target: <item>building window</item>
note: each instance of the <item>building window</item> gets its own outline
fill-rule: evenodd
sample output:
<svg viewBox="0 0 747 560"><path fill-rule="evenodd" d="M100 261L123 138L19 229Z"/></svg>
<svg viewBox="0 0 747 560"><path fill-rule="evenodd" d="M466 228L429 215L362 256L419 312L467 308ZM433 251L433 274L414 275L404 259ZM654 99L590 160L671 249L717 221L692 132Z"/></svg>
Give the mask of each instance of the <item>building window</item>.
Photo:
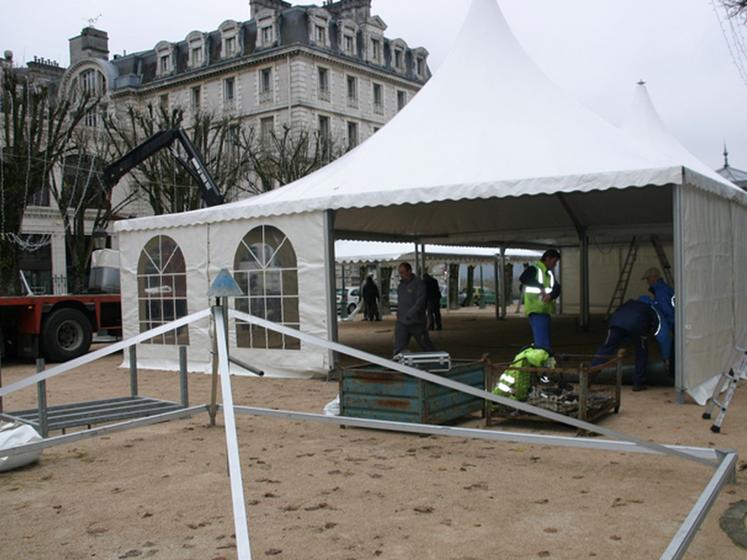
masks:
<svg viewBox="0 0 747 560"><path fill-rule="evenodd" d="M343 39L344 49L345 53L352 55L354 54L354 37L351 35L344 35L344 41Z"/></svg>
<svg viewBox="0 0 747 560"><path fill-rule="evenodd" d="M261 32L261 36L262 46L265 47L271 46L273 42L273 25L262 27Z"/></svg>
<svg viewBox="0 0 747 560"><path fill-rule="evenodd" d="M325 141L330 139L330 118L327 116L319 115L319 128L318 132L321 140Z"/></svg>
<svg viewBox="0 0 747 560"><path fill-rule="evenodd" d="M260 124L260 139L263 146L266 148L271 147L274 133L274 117L266 117L261 119Z"/></svg>
<svg viewBox="0 0 747 560"><path fill-rule="evenodd" d="M191 88L191 107L193 112L199 112L201 105L201 86L196 86Z"/></svg>
<svg viewBox="0 0 747 560"><path fill-rule="evenodd" d="M159 97L159 105L160 109L164 112L168 112L169 110L169 95L170 94L166 93L165 94L161 94Z"/></svg>
<svg viewBox="0 0 747 560"><path fill-rule="evenodd" d="M235 105L235 78L231 77L224 80L224 105L228 108L233 108Z"/></svg>
<svg viewBox="0 0 747 560"><path fill-rule="evenodd" d="M315 25L315 40L318 46L326 46L326 28L320 25Z"/></svg>
<svg viewBox="0 0 747 560"><path fill-rule="evenodd" d="M383 85L375 83L373 85L373 100L374 112L378 114L384 114L384 100Z"/></svg>
<svg viewBox="0 0 747 560"><path fill-rule="evenodd" d="M145 332L188 315L186 266L183 254L177 243L170 237L161 235L153 238L146 244L140 255L138 266L138 296L140 332ZM184 345L189 344L188 326L184 326L145 342L151 344L174 344Z"/></svg>
<svg viewBox="0 0 747 560"><path fill-rule="evenodd" d="M380 129L380 127L373 127L373 134L377 133Z"/></svg>
<svg viewBox="0 0 747 560"><path fill-rule="evenodd" d="M224 42L224 57L230 57L234 55L237 51L236 44L237 46L236 37L227 37Z"/></svg>
<svg viewBox="0 0 747 560"><path fill-rule="evenodd" d="M202 65L203 59L203 50L201 46L191 47L190 62L191 66L195 67Z"/></svg>
<svg viewBox="0 0 747 560"><path fill-rule="evenodd" d="M425 65L424 60L421 56L416 59L416 70L418 77L423 77L425 72Z"/></svg>
<svg viewBox="0 0 747 560"><path fill-rule="evenodd" d="M395 49L395 67L398 71L403 69L403 59L404 61L403 51L399 49Z"/></svg>
<svg viewBox="0 0 747 560"><path fill-rule="evenodd" d="M259 88L260 102L263 103L271 102L273 99L272 68L265 68L260 71L260 81Z"/></svg>
<svg viewBox="0 0 747 560"><path fill-rule="evenodd" d="M381 41L378 39L372 39L371 43L372 45L372 60L377 63L381 63L382 59L381 52Z"/></svg>
<svg viewBox="0 0 747 560"><path fill-rule="evenodd" d="M300 329L298 286L298 272L296 254L290 241L283 232L273 226L260 226L250 231L242 240L236 252L234 266L234 277L246 296L235 298L236 309L254 316L295 329ZM300 342L297 338L284 336L278 333L236 320L237 347L243 348L300 350Z"/></svg>
<svg viewBox="0 0 747 560"><path fill-rule="evenodd" d="M359 141L358 134L358 124L354 122L348 122L347 128L348 136L348 149L352 149L356 147Z"/></svg>
<svg viewBox="0 0 747 560"><path fill-rule="evenodd" d="M399 90L398 92L397 90L397 103L398 111L402 110L405 106L407 103L407 92Z"/></svg>
<svg viewBox="0 0 747 560"><path fill-rule="evenodd" d="M170 60L170 54L160 55L160 59L159 66L161 74L166 74L170 72L171 67Z"/></svg>
<svg viewBox="0 0 747 560"><path fill-rule="evenodd" d="M106 82L102 73L97 70L89 69L90 70L85 70L80 74L78 83L79 87L82 92L91 96L99 96L106 93Z"/></svg>
<svg viewBox="0 0 747 560"><path fill-rule="evenodd" d="M329 72L328 68L323 68L319 67L318 70L318 91L319 99L325 101L330 101L331 96L330 95Z"/></svg>
<svg viewBox="0 0 747 560"><path fill-rule="evenodd" d="M348 107L358 107L358 79L352 76L347 76L347 91Z"/></svg>

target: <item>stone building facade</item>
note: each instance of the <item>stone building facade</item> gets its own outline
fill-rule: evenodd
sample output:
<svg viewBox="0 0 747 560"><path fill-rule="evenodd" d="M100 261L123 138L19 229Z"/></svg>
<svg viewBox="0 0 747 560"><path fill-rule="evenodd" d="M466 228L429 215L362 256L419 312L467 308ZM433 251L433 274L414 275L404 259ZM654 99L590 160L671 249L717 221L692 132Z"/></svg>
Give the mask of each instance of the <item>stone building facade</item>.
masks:
<svg viewBox="0 0 747 560"><path fill-rule="evenodd" d="M387 24L371 12L371 0L326 1L323 5L292 6L281 0L250 0L250 20L226 20L213 31L192 31L182 40L161 40L149 51L110 56L107 32L89 26L70 41L70 65L59 77L62 89L76 85L104 94L103 110L114 112L130 106L158 105L184 108L187 127L198 112L236 119L262 136L289 126L317 132L350 149L370 137L408 103L431 76L426 48L411 48L404 39L386 37ZM52 236L51 275L64 273L64 241ZM31 206L23 229L30 234L45 229L33 218L39 210ZM136 216L150 212L143 201L129 205L127 215ZM86 124L99 127L98 117L93 113ZM120 187L120 195L129 187L125 184Z"/></svg>

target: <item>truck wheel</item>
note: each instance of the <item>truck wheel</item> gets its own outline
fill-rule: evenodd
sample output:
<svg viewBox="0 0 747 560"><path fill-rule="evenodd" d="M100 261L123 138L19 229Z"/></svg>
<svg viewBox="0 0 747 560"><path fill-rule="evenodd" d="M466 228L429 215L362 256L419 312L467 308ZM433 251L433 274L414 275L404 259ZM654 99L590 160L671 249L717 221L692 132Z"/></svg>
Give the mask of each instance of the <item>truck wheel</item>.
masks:
<svg viewBox="0 0 747 560"><path fill-rule="evenodd" d="M356 308L357 307L355 303L350 303L347 308L347 311L348 315L352 315Z"/></svg>
<svg viewBox="0 0 747 560"><path fill-rule="evenodd" d="M92 337L92 326L86 315L77 309L63 308L55 311L46 319L42 332L42 338L44 354L48 360L60 362L68 361L84 354L89 350Z"/></svg>

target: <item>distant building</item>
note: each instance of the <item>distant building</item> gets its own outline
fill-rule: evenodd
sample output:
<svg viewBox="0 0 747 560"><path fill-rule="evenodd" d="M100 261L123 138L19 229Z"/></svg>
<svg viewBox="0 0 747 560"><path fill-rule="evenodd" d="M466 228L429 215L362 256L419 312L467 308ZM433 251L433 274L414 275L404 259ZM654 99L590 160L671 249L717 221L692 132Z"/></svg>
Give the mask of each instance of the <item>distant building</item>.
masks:
<svg viewBox="0 0 747 560"><path fill-rule="evenodd" d="M107 32L90 26L70 40L70 66L64 70L45 60L28 63L28 70L56 82L63 89L75 84L104 95L102 110L113 112L132 105L145 107L149 104L184 108L187 127L198 112L234 118L263 135L287 126L315 130L350 148L370 137L410 101L431 76L426 48L410 48L404 39L385 37L387 26L381 18L371 14L371 0L347 0L295 7L280 0L250 0L250 19L246 21L226 20L215 31L191 31L182 41L160 40L150 51L110 56ZM33 284L49 289L53 277L63 277L66 267L64 236L57 210L49 207L49 195L42 195L26 212L23 229L27 235L44 235L50 238L49 246L40 250L29 260L34 262ZM128 205L127 214L135 217L151 211L144 200ZM100 115L90 114L85 121L88 126L100 126ZM12 66L12 54L0 67Z"/></svg>
<svg viewBox="0 0 747 560"><path fill-rule="evenodd" d="M724 146L724 166L716 171L720 174L720 175L743 189L747 191L747 172L733 167L729 163L728 157L729 155L727 148Z"/></svg>

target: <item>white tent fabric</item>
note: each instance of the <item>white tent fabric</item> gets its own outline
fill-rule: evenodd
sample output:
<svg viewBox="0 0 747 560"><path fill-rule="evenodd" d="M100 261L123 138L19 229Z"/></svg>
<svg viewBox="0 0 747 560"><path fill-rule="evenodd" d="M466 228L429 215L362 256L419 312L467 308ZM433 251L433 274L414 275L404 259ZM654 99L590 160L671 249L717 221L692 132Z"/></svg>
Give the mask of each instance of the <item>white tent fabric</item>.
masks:
<svg viewBox="0 0 747 560"><path fill-rule="evenodd" d="M344 264L362 264L393 263L414 259L414 253L412 244L395 243L344 241L336 241L335 246L336 262ZM426 258L429 262L474 263L494 263L500 254L500 248L467 247L451 246L425 245ZM506 249L506 258L510 260L522 259L529 260L536 259L542 254L537 251L518 249Z"/></svg>
<svg viewBox="0 0 747 560"><path fill-rule="evenodd" d="M515 39L495 0L474 0L467 20L448 59L421 92L389 124L361 146L319 171L281 189L246 200L194 212L119 222L120 242L132 266L148 231L184 230L197 251L208 252L210 264L194 273L207 276L218 259L230 265L240 233L259 223L282 223L288 235L307 237L318 244L300 242L299 257L308 249L309 285L316 282L301 330L325 327L329 337L333 327L322 323L329 293L323 293L324 211L333 210L335 234L341 238L393 238L427 243L511 245L511 241L570 244L578 241L571 212L597 244L603 238L658 233L671 242L674 222L687 250L698 251L674 262L679 272L685 272L680 318L707 306L711 299L729 313L720 319L731 323L729 344L734 342L735 309L743 312L744 302L738 300L745 287L728 284L716 273L704 269L715 264L715 255L704 259L701 254L727 251L723 230L713 231L709 219L722 219L728 207L733 232L744 231L747 193L705 168L665 132L647 97L639 96L637 116L625 130L616 128L568 96L544 75ZM692 388L723 367L715 361L713 319L687 322L685 388ZM732 252L716 263L731 262L726 273L732 281L744 274L745 255L735 252L738 238L732 235ZM223 237L203 231L231 221L237 226ZM712 290L730 290L730 296L714 296ZM203 292L193 300L205 305ZM125 306L134 296L124 291ZM689 346L701 337L704 344Z"/></svg>
<svg viewBox="0 0 747 560"><path fill-rule="evenodd" d="M555 193L564 193L682 183L682 159L673 153L645 152L625 134L571 98L547 78L517 42L495 0L475 0L451 54L421 92L395 118L361 146L326 167L280 190L219 207L168 216L143 218L122 223L119 231L183 226L254 217L332 209L356 208ZM727 197L747 201L747 195L720 176L697 172L691 179L697 185ZM455 224L466 229L469 223Z"/></svg>

